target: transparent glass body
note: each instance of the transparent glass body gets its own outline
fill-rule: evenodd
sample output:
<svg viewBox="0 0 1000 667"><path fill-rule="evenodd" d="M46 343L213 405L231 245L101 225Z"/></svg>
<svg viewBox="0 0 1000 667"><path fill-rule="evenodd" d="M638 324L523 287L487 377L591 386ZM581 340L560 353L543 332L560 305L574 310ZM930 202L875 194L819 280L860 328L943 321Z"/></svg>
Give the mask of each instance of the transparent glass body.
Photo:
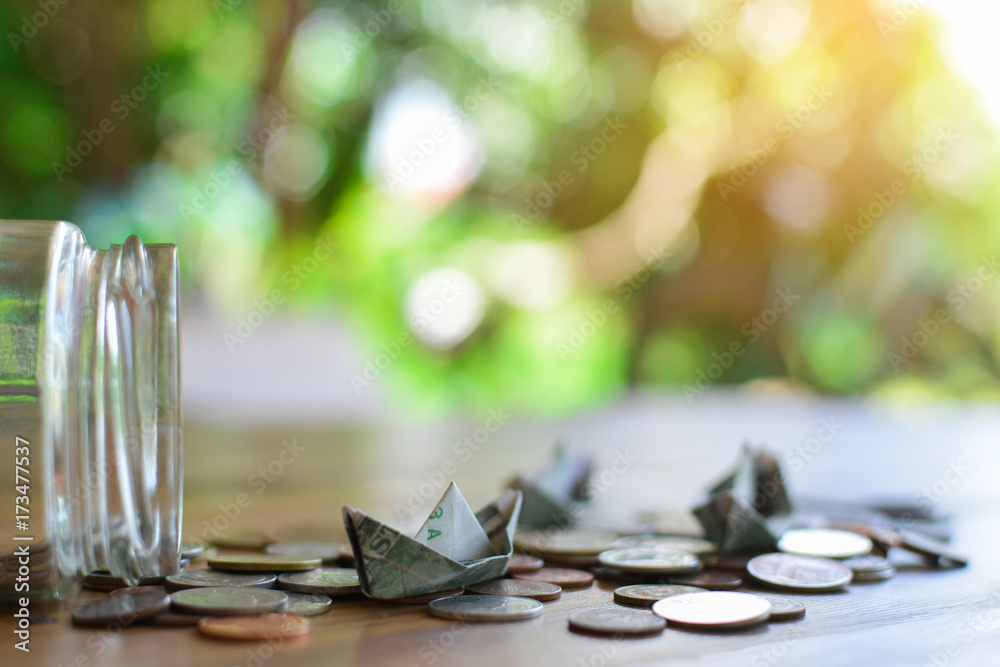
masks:
<svg viewBox="0 0 1000 667"><path fill-rule="evenodd" d="M179 288L177 251L173 245L143 245L136 236L106 250L91 249L79 229L66 222L0 221L0 506L7 508L0 518L0 600L63 598L75 591L86 572L104 569L133 582L142 576L168 574L178 569L182 497L182 458L178 324Z"/></svg>

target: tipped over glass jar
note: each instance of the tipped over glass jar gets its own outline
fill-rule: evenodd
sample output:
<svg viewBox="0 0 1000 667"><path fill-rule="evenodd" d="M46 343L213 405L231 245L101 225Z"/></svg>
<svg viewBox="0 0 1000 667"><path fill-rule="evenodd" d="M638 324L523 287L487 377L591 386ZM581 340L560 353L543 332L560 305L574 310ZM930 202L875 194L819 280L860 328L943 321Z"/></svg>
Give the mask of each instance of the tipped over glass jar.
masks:
<svg viewBox="0 0 1000 667"><path fill-rule="evenodd" d="M144 245L135 235L105 251L90 248L79 228L66 222L0 221L0 506L7 508L0 520L0 602L64 598L76 591L87 572L105 569L129 582L178 570L182 492L182 454L178 332L179 276L176 246L165 244Z"/></svg>

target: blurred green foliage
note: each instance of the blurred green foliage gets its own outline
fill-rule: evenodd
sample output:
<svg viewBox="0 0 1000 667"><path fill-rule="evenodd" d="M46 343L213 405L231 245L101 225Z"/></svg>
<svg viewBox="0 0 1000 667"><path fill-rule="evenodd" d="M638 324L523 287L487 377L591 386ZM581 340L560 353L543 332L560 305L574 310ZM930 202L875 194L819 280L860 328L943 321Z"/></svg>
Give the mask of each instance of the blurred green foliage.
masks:
<svg viewBox="0 0 1000 667"><path fill-rule="evenodd" d="M636 385L674 388L694 399L710 386L778 378L819 391L905 397L996 397L1000 388L1000 289L991 260L999 245L996 133L975 89L948 68L940 53L940 23L925 10L877 0L625 0L258 2L236 0L16 1L1 5L0 212L7 218L71 219L101 248L130 234L180 245L189 299L208 303L234 320L276 289L296 308L342 312L357 330L364 357L342 380L362 391L381 373L378 354L393 357L385 378L407 404L422 409L467 403L556 413L592 405ZM336 245L331 259L320 260L318 239Z"/></svg>

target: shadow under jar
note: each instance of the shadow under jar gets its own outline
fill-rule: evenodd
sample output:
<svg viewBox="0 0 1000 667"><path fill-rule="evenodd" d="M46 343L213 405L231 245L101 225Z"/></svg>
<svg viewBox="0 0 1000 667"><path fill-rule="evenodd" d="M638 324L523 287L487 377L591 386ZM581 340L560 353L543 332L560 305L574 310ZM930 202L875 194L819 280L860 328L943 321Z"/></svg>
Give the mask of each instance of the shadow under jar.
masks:
<svg viewBox="0 0 1000 667"><path fill-rule="evenodd" d="M76 591L87 572L104 569L133 583L141 577L170 574L178 568L182 495L182 454L178 330L179 276L176 246L166 244L144 245L134 236L106 250L92 250L78 228L66 222L0 221L0 506L7 508L0 520L0 601L62 599Z"/></svg>

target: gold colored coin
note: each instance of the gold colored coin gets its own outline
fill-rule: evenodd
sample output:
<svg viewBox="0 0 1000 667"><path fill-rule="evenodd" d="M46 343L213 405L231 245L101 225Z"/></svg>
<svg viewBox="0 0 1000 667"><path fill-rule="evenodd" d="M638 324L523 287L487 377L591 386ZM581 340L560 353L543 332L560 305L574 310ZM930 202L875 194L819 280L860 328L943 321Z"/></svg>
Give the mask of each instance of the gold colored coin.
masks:
<svg viewBox="0 0 1000 667"><path fill-rule="evenodd" d="M236 555L216 556L207 560L209 567L217 570L255 572L297 572L317 569L322 566L322 560L318 558L294 557L277 554L253 554L249 555Z"/></svg>

